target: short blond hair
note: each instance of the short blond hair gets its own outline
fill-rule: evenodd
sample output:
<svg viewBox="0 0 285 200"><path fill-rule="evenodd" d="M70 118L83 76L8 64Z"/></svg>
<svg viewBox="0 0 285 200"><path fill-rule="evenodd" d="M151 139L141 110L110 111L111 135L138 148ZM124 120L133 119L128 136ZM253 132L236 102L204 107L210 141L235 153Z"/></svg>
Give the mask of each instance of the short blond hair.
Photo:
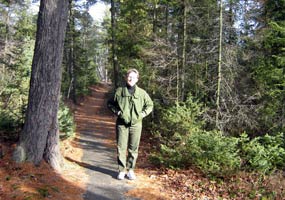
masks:
<svg viewBox="0 0 285 200"><path fill-rule="evenodd" d="M137 78L139 78L139 71L137 69L133 68L132 68L128 70L126 76L127 76L132 72L136 73L137 74Z"/></svg>

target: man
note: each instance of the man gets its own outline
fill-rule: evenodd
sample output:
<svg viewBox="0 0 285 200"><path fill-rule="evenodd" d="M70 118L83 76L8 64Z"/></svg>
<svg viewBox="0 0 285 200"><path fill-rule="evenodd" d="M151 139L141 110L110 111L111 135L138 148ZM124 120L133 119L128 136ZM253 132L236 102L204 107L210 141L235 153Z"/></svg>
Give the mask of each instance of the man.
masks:
<svg viewBox="0 0 285 200"><path fill-rule="evenodd" d="M135 166L138 155L138 150L141 136L142 126L142 119L151 113L153 109L153 103L147 92L136 85L138 81L139 77L139 72L135 69L131 69L127 71L126 78L126 85L123 87L119 87L115 92L114 96L108 101L107 106L112 112L118 116L116 123L117 149L117 156L119 172L118 177L119 181L124 179L126 175L131 180L137 179L136 178L134 171Z"/></svg>

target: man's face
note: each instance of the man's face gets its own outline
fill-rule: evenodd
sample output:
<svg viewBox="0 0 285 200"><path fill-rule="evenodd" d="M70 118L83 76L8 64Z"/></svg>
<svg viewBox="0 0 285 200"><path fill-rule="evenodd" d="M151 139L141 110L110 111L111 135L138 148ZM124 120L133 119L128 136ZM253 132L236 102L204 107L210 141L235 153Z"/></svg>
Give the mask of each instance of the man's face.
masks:
<svg viewBox="0 0 285 200"><path fill-rule="evenodd" d="M138 76L135 72L131 72L127 75L126 80L127 84L132 87L133 86L138 82Z"/></svg>

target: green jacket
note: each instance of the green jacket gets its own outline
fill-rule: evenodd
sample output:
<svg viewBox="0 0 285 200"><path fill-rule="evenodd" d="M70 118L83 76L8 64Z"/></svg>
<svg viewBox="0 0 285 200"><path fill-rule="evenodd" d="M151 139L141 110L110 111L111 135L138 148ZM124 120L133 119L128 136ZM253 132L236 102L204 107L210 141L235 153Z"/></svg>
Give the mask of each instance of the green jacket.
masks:
<svg viewBox="0 0 285 200"><path fill-rule="evenodd" d="M124 87L119 87L116 91L113 97L108 101L107 105L110 110L117 115L119 119L124 120L122 121L126 124L130 124L132 125L142 121L142 119L151 113L153 109L153 103L151 99L145 90L142 89L137 86L135 86L135 91L133 95L131 95L128 91L127 87L126 86Z"/></svg>

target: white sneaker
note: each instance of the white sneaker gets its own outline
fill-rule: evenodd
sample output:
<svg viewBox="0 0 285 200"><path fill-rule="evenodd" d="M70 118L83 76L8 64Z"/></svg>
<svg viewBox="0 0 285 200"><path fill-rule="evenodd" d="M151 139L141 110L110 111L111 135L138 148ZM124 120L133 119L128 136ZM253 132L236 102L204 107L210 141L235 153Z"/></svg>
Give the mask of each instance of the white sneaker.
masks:
<svg viewBox="0 0 285 200"><path fill-rule="evenodd" d="M125 178L126 173L124 172L119 172L118 177L117 175L117 179L122 180Z"/></svg>
<svg viewBox="0 0 285 200"><path fill-rule="evenodd" d="M136 178L135 174L133 170L129 170L128 174L127 172L127 177L131 180L135 180Z"/></svg>

